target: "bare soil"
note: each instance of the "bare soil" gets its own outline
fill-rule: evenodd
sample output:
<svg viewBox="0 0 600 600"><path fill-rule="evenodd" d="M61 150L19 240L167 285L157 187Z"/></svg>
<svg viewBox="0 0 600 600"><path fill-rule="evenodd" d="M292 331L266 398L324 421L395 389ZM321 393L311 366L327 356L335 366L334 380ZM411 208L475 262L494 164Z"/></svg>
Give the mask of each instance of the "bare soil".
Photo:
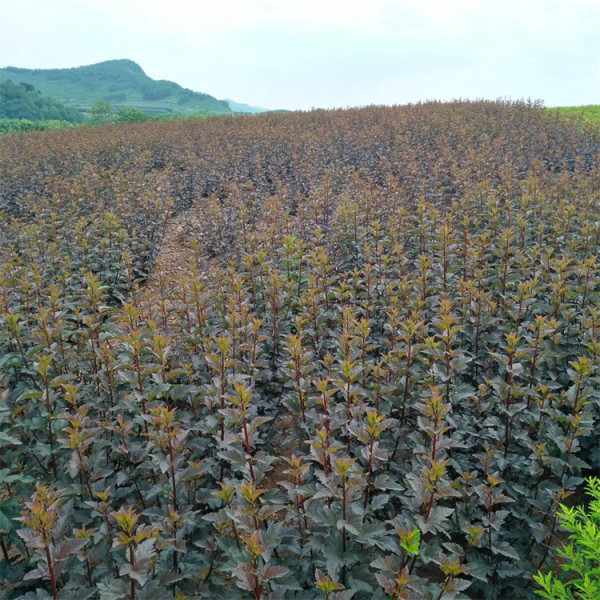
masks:
<svg viewBox="0 0 600 600"><path fill-rule="evenodd" d="M189 271L189 266L195 263L206 273L214 260L201 251L204 241L203 225L206 221L206 214L200 199L190 209L179 214L167 225L156 262L155 267L139 290L135 297L135 304L142 310L142 316L151 317L156 314L167 310L172 301L169 297L168 288L169 283L175 281Z"/></svg>

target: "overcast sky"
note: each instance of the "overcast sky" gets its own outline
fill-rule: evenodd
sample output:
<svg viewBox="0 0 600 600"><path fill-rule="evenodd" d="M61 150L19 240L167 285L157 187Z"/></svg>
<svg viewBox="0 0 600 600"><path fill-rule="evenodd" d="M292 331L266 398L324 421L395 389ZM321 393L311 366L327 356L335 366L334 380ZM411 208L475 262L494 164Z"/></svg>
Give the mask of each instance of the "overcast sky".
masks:
<svg viewBox="0 0 600 600"><path fill-rule="evenodd" d="M308 109L312 107L341 107L374 104L397 104L434 99L510 97L540 99L548 106L600 103L600 0L126 0L0 0L0 65L33 68L55 68L79 66L117 58L132 58L154 79L169 79L193 90L269 108Z"/></svg>

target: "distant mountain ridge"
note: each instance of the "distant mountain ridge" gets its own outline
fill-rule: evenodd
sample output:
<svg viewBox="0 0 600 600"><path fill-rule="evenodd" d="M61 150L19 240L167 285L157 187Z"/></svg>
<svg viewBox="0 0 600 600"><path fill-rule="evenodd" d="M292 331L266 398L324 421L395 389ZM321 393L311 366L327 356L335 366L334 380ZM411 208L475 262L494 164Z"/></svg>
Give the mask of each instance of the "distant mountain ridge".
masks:
<svg viewBox="0 0 600 600"><path fill-rule="evenodd" d="M212 114L231 114L233 111L227 101L219 100L212 96L185 88L174 82L165 80L155 80L149 77L137 63L127 58L102 62L91 65L60 69L27 69L10 66L0 69L0 82L11 79L14 83L25 83L33 86L43 94L80 111L84 112L100 98L105 98L117 109L124 106L134 107L150 114L173 113L191 114L201 112Z"/></svg>
<svg viewBox="0 0 600 600"><path fill-rule="evenodd" d="M244 113L257 114L265 112L269 112L270 109L248 105L248 104L236 102L228 98L225 98L224 101L228 103L229 106L233 112Z"/></svg>

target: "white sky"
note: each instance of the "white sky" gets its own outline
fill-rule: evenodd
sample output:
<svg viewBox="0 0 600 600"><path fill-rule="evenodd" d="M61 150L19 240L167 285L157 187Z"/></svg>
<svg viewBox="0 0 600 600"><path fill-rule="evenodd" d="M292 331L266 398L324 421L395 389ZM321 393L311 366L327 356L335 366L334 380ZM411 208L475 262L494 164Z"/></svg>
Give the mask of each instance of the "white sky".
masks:
<svg viewBox="0 0 600 600"><path fill-rule="evenodd" d="M151 78L172 80L193 90L269 108L308 109L312 107L340 107L373 104L397 104L433 99L508 97L542 99L547 106L600 103L600 0L161 0L0 0L0 65L33 68L57 68L84 65L120 57L137 61Z"/></svg>

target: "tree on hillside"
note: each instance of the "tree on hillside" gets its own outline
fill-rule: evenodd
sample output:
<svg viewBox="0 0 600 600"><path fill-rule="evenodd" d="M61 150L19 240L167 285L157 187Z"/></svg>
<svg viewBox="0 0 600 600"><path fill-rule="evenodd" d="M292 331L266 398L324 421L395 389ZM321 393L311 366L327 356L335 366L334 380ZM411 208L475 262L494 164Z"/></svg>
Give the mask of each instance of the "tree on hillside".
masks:
<svg viewBox="0 0 600 600"><path fill-rule="evenodd" d="M50 120L56 120L67 121L75 123L83 121L83 117L80 113L58 101L43 95L30 84L24 83L15 84L11 79L0 83L0 119L27 119L31 121Z"/></svg>
<svg viewBox="0 0 600 600"><path fill-rule="evenodd" d="M114 114L112 106L105 98L99 98L88 110L90 117L91 123L95 125L111 123L114 121Z"/></svg>
<svg viewBox="0 0 600 600"><path fill-rule="evenodd" d="M135 108L136 107L123 106L118 112L116 116L116 121L119 123L126 123L143 122L149 120L150 116L139 109Z"/></svg>

